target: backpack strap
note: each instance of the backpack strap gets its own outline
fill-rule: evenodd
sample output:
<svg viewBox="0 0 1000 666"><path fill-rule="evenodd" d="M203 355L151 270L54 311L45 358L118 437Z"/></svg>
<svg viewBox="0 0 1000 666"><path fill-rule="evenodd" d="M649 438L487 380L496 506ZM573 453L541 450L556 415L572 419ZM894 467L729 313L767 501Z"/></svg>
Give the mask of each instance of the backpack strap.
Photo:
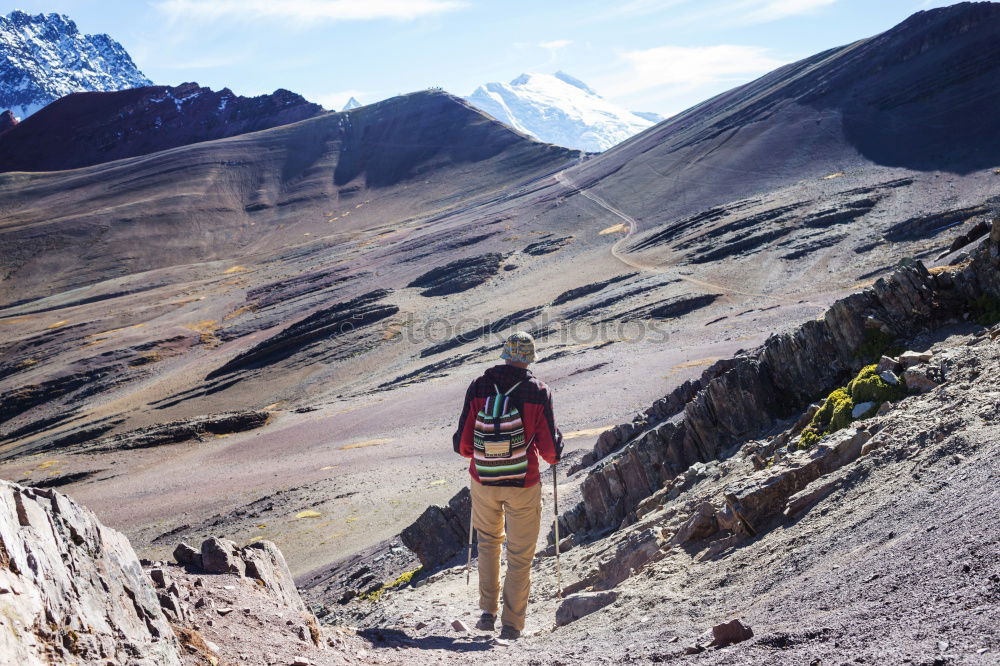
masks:
<svg viewBox="0 0 1000 666"><path fill-rule="evenodd" d="M518 382L514 385L507 391L502 395L508 396L521 384L523 380ZM499 390L498 388L498 392L499 394Z"/></svg>

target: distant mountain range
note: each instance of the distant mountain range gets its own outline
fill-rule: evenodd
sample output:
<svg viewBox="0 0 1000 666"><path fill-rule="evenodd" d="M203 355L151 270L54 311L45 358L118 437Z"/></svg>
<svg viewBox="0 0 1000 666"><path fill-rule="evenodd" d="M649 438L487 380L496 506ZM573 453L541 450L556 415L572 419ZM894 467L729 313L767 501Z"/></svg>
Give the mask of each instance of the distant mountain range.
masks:
<svg viewBox="0 0 1000 666"><path fill-rule="evenodd" d="M122 45L105 34L83 35L69 17L55 13L32 15L16 9L0 20L0 112L10 109L13 117L0 120L0 134L55 101L72 93L121 91L152 86L152 82L140 71ZM552 74L523 74L509 83L486 83L466 99L473 105L521 132L544 142L590 152L602 152L664 119L655 113L629 111L603 98L583 82L563 72ZM87 104L126 104L135 114L139 100L154 101L159 93L105 100L88 100ZM91 157L66 155L74 159L58 161L76 166L93 162ZM216 138L246 131L244 122L237 132L208 131L204 138ZM352 96L342 110L347 111L362 105ZM51 168L52 164L32 158L39 168ZM280 100L300 108L299 101ZM215 95L235 97L226 90ZM22 151L17 160L22 161L28 156ZM122 142L115 138L109 142L120 146ZM265 121L262 126L273 126L272 121ZM185 116L178 105L178 117Z"/></svg>
<svg viewBox="0 0 1000 666"><path fill-rule="evenodd" d="M553 75L534 73L522 74L507 84L492 82L479 87L466 100L499 120L542 141L589 152L602 152L664 119L659 114L631 112L603 98L582 81L563 72L557 72Z"/></svg>
<svg viewBox="0 0 1000 666"><path fill-rule="evenodd" d="M112 91L151 85L151 81L145 77L122 46L105 34L89 35L81 34L74 22L64 15L52 13L33 16L16 9L5 17L0 16L0 110L10 109L21 120L66 94L84 91Z"/></svg>

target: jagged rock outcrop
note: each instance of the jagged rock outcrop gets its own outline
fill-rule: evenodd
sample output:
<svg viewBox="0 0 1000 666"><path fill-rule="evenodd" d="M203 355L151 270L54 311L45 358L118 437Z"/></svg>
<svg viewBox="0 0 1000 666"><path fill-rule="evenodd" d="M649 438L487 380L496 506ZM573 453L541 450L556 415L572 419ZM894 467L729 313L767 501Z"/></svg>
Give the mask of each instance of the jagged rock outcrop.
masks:
<svg viewBox="0 0 1000 666"><path fill-rule="evenodd" d="M64 495L51 490L32 489L0 480L0 662L26 666L48 664L111 663L137 665L180 665L179 645L151 584L147 581L129 541L121 534L101 524L93 514Z"/></svg>
<svg viewBox="0 0 1000 666"><path fill-rule="evenodd" d="M415 522L403 530L401 537L403 544L416 554L425 570L433 569L447 562L461 551L467 544L471 511L471 496L468 486L453 496L446 506L429 506Z"/></svg>
<svg viewBox="0 0 1000 666"><path fill-rule="evenodd" d="M240 547L231 540L213 537L204 541L199 551L184 543L178 544L173 553L177 563L190 573L229 574L255 579L261 588L285 606L301 611L306 610L283 555L273 542L266 540L256 541L244 547Z"/></svg>
<svg viewBox="0 0 1000 666"><path fill-rule="evenodd" d="M968 317L972 302L984 295L996 299L1000 293L1000 217L993 220L990 240L981 246L973 259L956 272L928 272L920 262L900 267L889 279L880 279L874 286L836 302L821 319L807 322L794 331L769 338L762 347L752 353L715 363L699 381L680 387L631 424L623 424L602 435L593 453L584 458L587 463L598 461L581 484L582 501L560 517L561 533L600 532L636 520L636 507L696 462L707 462L727 456L735 443L766 433L777 424L796 415L864 364L879 359L878 336L873 336L871 322L880 322L880 334L889 338L905 337L950 318ZM935 385L934 372L916 367L904 373L905 380L919 390L929 390ZM798 481L788 496L808 483L812 478ZM681 416L666 421L676 411Z"/></svg>

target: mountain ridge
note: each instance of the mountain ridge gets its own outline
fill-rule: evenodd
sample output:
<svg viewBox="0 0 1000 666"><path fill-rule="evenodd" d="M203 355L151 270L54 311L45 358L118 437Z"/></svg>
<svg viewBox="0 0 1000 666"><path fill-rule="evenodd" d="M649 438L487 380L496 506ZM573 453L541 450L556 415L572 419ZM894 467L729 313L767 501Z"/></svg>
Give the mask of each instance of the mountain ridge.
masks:
<svg viewBox="0 0 1000 666"><path fill-rule="evenodd" d="M248 98L236 95L226 87L218 92L191 82L175 86L147 86L121 91L72 93L56 100L0 136L0 171L49 171L78 168L124 158L147 154L188 144L233 136L295 122L327 112L319 105L309 102L299 95L281 88L273 93Z"/></svg>

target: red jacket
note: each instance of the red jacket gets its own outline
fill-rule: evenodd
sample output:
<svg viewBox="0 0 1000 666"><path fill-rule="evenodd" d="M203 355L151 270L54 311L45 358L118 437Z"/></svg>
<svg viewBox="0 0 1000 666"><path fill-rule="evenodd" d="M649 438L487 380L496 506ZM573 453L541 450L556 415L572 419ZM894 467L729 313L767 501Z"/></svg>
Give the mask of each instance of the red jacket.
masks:
<svg viewBox="0 0 1000 666"><path fill-rule="evenodd" d="M527 452L528 468L524 479L510 485L529 487L539 483L538 453L550 464L558 462L561 456L563 447L562 436L555 424L551 391L527 369L511 365L503 364L488 369L483 375L472 382L468 388L456 431L453 437L453 450L470 459L474 456L473 432L477 414L485 405L487 398L495 394L498 387L504 393L517 383L521 382L509 396L520 412L524 429L525 441L531 442ZM474 459L470 463L470 475L479 482Z"/></svg>

